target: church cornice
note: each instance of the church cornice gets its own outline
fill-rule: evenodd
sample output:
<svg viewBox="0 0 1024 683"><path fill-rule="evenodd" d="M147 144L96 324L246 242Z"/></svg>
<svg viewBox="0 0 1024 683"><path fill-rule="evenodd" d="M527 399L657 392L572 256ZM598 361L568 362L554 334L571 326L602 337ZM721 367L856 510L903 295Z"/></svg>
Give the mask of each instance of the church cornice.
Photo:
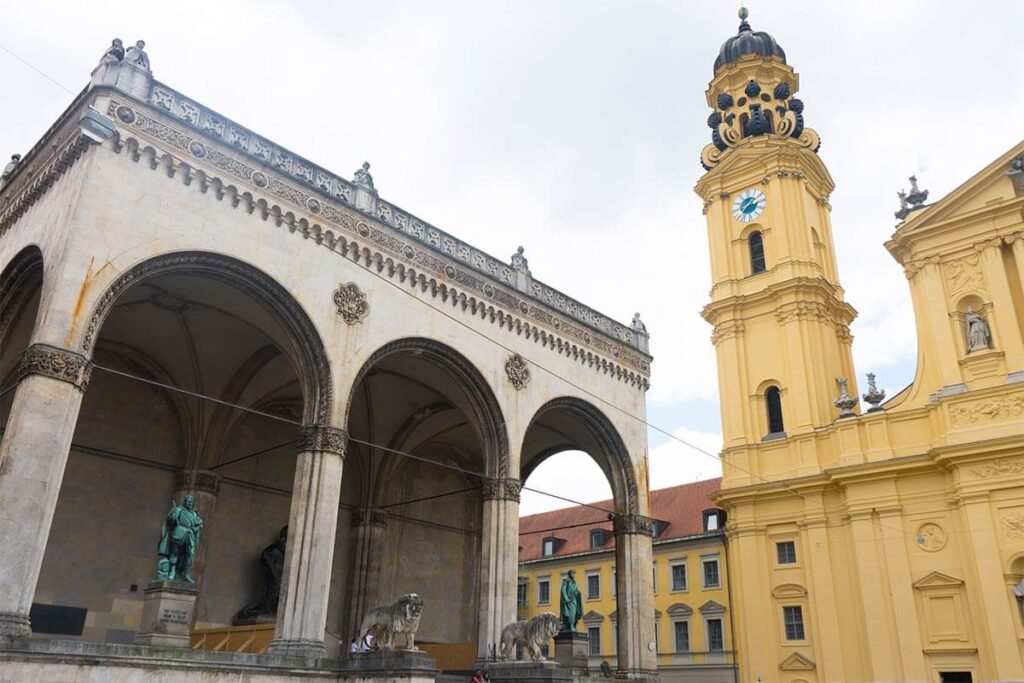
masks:
<svg viewBox="0 0 1024 683"><path fill-rule="evenodd" d="M702 309L701 314L712 325L729 320L746 318L751 308L770 309L781 324L794 320L814 319L849 326L858 314L852 306L838 297L838 290L830 283L822 278L799 277L772 284L757 292L727 296L709 303Z"/></svg>

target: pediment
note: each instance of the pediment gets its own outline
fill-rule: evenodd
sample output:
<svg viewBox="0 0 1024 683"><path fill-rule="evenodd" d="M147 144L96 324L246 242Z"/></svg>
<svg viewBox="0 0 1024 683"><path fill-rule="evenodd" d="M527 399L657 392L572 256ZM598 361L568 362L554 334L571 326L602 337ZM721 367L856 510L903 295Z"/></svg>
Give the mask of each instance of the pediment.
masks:
<svg viewBox="0 0 1024 683"><path fill-rule="evenodd" d="M617 610L613 610L609 615L609 619L613 622L617 621Z"/></svg>
<svg viewBox="0 0 1024 683"><path fill-rule="evenodd" d="M798 652L794 652L779 663L780 670L785 671L810 671L816 668L815 663L805 656Z"/></svg>
<svg viewBox="0 0 1024 683"><path fill-rule="evenodd" d="M896 233L918 232L939 223L943 223L961 217L968 216L1012 200L1017 196L1014 189L1014 180L1006 173L1012 160L1024 153L1024 141L1017 144L986 167L934 204L911 214L899 228Z"/></svg>
<svg viewBox="0 0 1024 683"><path fill-rule="evenodd" d="M583 615L582 620L588 625L597 625L604 621L605 616L592 610Z"/></svg>
<svg viewBox="0 0 1024 683"><path fill-rule="evenodd" d="M791 599L807 597L808 593L804 587L795 583L786 583L778 586L772 590L773 597L777 599Z"/></svg>
<svg viewBox="0 0 1024 683"><path fill-rule="evenodd" d="M683 617L692 615L693 609L684 603L678 602L669 606L666 611L671 617Z"/></svg>
<svg viewBox="0 0 1024 683"><path fill-rule="evenodd" d="M710 600L699 607L699 611L704 615L713 614L721 614L726 611L726 607L723 605L713 600Z"/></svg>
<svg viewBox="0 0 1024 683"><path fill-rule="evenodd" d="M913 583L914 588L919 589L923 589L945 587L958 587L964 584L963 580L947 575L937 571L932 572Z"/></svg>

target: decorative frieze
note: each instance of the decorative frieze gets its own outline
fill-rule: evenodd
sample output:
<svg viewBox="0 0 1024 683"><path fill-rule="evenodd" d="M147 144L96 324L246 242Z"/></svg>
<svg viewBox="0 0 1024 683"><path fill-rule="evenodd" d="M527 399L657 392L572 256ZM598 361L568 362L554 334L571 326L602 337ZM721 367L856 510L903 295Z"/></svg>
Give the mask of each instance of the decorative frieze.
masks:
<svg viewBox="0 0 1024 683"><path fill-rule="evenodd" d="M347 324L352 325L360 322L367 316L369 305L366 296L355 283L350 282L339 285L332 296L339 314Z"/></svg>
<svg viewBox="0 0 1024 683"><path fill-rule="evenodd" d="M37 374L73 384L78 389L84 393L88 386L92 368L91 361L84 356L64 349L43 344L33 344L23 353L17 373L18 380L30 374Z"/></svg>
<svg viewBox="0 0 1024 683"><path fill-rule="evenodd" d="M652 518L637 514L615 514L613 521L613 527L615 535L634 534L638 534L652 537L654 529L654 521Z"/></svg>
<svg viewBox="0 0 1024 683"><path fill-rule="evenodd" d="M1024 457L1018 456L1012 456L994 460L971 468L971 471L975 476L983 478L1006 475L1024 474Z"/></svg>
<svg viewBox="0 0 1024 683"><path fill-rule="evenodd" d="M1017 512L1008 515L1002 518L1002 522L1006 535L1011 538L1024 540L1024 513Z"/></svg>
<svg viewBox="0 0 1024 683"><path fill-rule="evenodd" d="M37 172L22 187L18 193L5 201L5 206L0 213L0 236L6 233L9 228L34 205L65 172L73 166L89 147L92 142L85 134L78 134L71 137L45 164L42 170Z"/></svg>
<svg viewBox="0 0 1024 683"><path fill-rule="evenodd" d="M253 132L220 116L161 83L154 82L149 104L165 112L196 132L225 144L242 154L262 163L269 164L295 181L346 205L352 206L357 186L355 180L348 181L260 137ZM478 250L378 197L375 201L374 217L425 245L510 286L516 285L512 267ZM552 289L535 282L532 294L538 299L583 323L626 344L636 347L637 341L631 329Z"/></svg>
<svg viewBox="0 0 1024 683"><path fill-rule="evenodd" d="M217 497L219 490L222 478L216 473L209 470L189 469L185 469L177 472L175 476L175 491L181 491L198 492L207 493Z"/></svg>
<svg viewBox="0 0 1024 683"><path fill-rule="evenodd" d="M984 276L980 267L980 256L976 253L945 263L943 268L947 282L950 296L955 298L964 293L983 293L987 291Z"/></svg>
<svg viewBox="0 0 1024 683"><path fill-rule="evenodd" d="M331 452L345 457L348 435L345 430L333 427L317 425L308 425L302 427L295 449L300 452L312 451L317 452Z"/></svg>
<svg viewBox="0 0 1024 683"><path fill-rule="evenodd" d="M369 526L386 527L387 521L387 515L384 510L375 508L356 508L352 514L352 526Z"/></svg>
<svg viewBox="0 0 1024 683"><path fill-rule="evenodd" d="M129 136L122 144L137 162L145 155L150 167L166 169L170 178L181 174L188 183L196 179L202 192L212 191L218 199L229 199L234 207L243 209L331 250L386 277L415 288L472 315L503 327L619 380L645 390L649 388L650 358L637 350L635 331L604 318L535 280L531 287L532 298L523 298L476 275L475 269L503 283L513 283L513 269L475 251L405 213L392 213L399 236L381 228L353 209L318 200L319 217L332 224L325 227L237 187L231 179L224 180L193 169L172 155L151 148ZM309 211L310 193L211 147L202 162L258 187L264 181L267 195ZM136 120L131 126L185 153L196 139L140 111L132 110ZM474 266L472 271L445 260L452 257ZM547 306L572 316L569 320L551 312ZM111 112L128 105L114 101L110 106ZM573 318L596 330L573 323ZM349 202L333 197L343 205Z"/></svg>
<svg viewBox="0 0 1024 683"><path fill-rule="evenodd" d="M509 381L516 390L524 389L529 382L532 375L526 362L520 354L514 353L505 361L504 368Z"/></svg>
<svg viewBox="0 0 1024 683"><path fill-rule="evenodd" d="M484 500L507 500L519 503L522 484L519 480L506 478L501 479L497 478L492 478L483 480L481 489L482 495Z"/></svg>
<svg viewBox="0 0 1024 683"><path fill-rule="evenodd" d="M1024 392L1018 392L988 399L954 405L949 408L950 420L954 426L967 426L982 422L997 421L1024 416Z"/></svg>

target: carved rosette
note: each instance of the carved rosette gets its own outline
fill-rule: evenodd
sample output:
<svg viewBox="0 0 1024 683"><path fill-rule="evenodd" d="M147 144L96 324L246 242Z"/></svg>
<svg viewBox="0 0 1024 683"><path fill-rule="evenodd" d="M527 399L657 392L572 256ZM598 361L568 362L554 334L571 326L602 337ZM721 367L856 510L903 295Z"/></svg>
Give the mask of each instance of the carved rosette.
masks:
<svg viewBox="0 0 1024 683"><path fill-rule="evenodd" d="M314 425L309 425L302 428L297 443L297 452L303 452L310 451L334 453L345 457L348 435L345 430L333 427Z"/></svg>
<svg viewBox="0 0 1024 683"><path fill-rule="evenodd" d="M654 519L638 514L615 514L613 522L613 527L615 535L638 534L652 536L654 529Z"/></svg>
<svg viewBox="0 0 1024 683"><path fill-rule="evenodd" d="M208 470L188 469L177 471L175 478L175 490L206 493L215 496L219 494L220 483L222 478L214 472Z"/></svg>
<svg viewBox="0 0 1024 683"><path fill-rule="evenodd" d="M333 300L339 313L347 324L352 325L360 322L368 315L369 305L366 296L355 283L350 282L340 285L333 295Z"/></svg>
<svg viewBox="0 0 1024 683"><path fill-rule="evenodd" d="M484 480L481 489L484 500L507 500L519 503L522 484L519 480L506 478L502 479L492 478Z"/></svg>
<svg viewBox="0 0 1024 683"><path fill-rule="evenodd" d="M92 365L90 360L80 354L63 349L43 344L34 344L25 351L21 359L17 374L18 381L30 374L37 374L73 384L80 391L85 392L91 375Z"/></svg>
<svg viewBox="0 0 1024 683"><path fill-rule="evenodd" d="M523 357L517 353L514 353L506 360L504 368L507 376L510 382L516 390L524 389L530 380L531 374L527 363Z"/></svg>
<svg viewBox="0 0 1024 683"><path fill-rule="evenodd" d="M371 526L386 527L387 521L387 515L384 510L373 508L358 508L353 511L352 522L352 526Z"/></svg>

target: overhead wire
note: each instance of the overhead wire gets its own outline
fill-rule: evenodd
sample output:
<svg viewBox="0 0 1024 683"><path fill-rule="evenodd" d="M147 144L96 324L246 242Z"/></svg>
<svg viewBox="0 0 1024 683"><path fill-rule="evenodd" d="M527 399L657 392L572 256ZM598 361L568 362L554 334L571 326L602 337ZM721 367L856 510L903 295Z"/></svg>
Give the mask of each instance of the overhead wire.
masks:
<svg viewBox="0 0 1024 683"><path fill-rule="evenodd" d="M526 358L532 365L616 411L658 433L722 464L757 479L761 483L777 486L789 493L802 499L805 503L820 506L822 513L827 515L830 511L823 502L816 501L796 490L785 480L770 480L734 462L728 462L720 455L712 453L647 420L614 403L530 358ZM433 311L440 313L455 323L488 341L511 353L519 353L519 351L484 333L441 308L432 306L411 291L367 266L363 266L364 270ZM48 80L73 96L75 93L0 43L0 48ZM434 461L355 439L349 437L352 441L434 464L440 464ZM524 490L555 497L567 502L590 507L595 506L545 492L524 487ZM219 399L194 393L177 387L165 385L169 388L226 405L231 405ZM250 409L250 413L255 412L270 418L295 424L299 423L267 413ZM917 535L895 527L888 527L878 522L879 526L913 537ZM95 365L101 369L131 377L131 375L103 366ZM153 384L160 384L155 381L137 377L136 379ZM463 470L467 474L482 477L486 475Z"/></svg>

